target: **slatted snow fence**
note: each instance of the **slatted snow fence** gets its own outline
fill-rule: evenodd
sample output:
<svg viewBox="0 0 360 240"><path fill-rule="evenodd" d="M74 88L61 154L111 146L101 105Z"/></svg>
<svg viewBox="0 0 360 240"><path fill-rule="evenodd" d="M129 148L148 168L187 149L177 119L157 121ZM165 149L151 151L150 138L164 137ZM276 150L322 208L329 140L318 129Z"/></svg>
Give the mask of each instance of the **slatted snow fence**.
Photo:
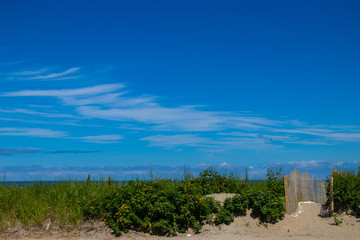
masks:
<svg viewBox="0 0 360 240"><path fill-rule="evenodd" d="M299 172L294 168L293 171L288 175L284 176L285 191L286 203L286 210L287 214L293 213L297 210L298 202L310 201L315 202L321 204L325 204L327 199L326 197L325 184L324 180L316 178L312 176L305 172L303 173Z"/></svg>

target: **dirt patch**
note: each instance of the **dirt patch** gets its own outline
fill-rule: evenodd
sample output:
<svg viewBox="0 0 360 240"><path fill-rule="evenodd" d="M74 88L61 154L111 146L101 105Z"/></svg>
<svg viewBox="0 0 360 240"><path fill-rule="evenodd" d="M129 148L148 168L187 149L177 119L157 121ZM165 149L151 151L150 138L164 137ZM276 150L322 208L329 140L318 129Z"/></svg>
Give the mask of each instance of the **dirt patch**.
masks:
<svg viewBox="0 0 360 240"><path fill-rule="evenodd" d="M218 194L214 194L206 195L206 197L208 197L212 198L217 201L218 201L222 204L224 203L227 198L231 198L235 196L237 194L225 193L220 193Z"/></svg>
<svg viewBox="0 0 360 240"><path fill-rule="evenodd" d="M88 222L84 222L76 226L60 226L55 223L48 222L41 226L34 226L26 228L20 224L16 224L0 232L0 239L111 239L113 238L111 229L108 228L103 221Z"/></svg>

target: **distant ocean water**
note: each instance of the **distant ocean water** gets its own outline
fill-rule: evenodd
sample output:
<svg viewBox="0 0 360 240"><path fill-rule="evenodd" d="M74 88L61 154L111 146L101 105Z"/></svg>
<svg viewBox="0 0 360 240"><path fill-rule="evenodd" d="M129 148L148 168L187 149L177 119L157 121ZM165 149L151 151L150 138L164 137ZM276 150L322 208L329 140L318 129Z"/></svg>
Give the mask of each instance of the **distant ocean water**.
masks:
<svg viewBox="0 0 360 240"><path fill-rule="evenodd" d="M59 184L63 183L80 182L84 183L87 181L83 180L56 180L54 181L4 181L0 182L0 185L10 185L25 186L35 184ZM120 181L114 181L114 182L119 184L123 184L127 183L133 180L122 180ZM262 182L266 180L248 180L249 184L250 183ZM97 180L91 182L100 183L105 181L95 181ZM142 181L150 181L148 180L139 180Z"/></svg>
<svg viewBox="0 0 360 240"><path fill-rule="evenodd" d="M85 183L85 179L84 181L76 180L66 180L62 181L10 181L0 182L0 186L1 184L6 185L14 185L23 186L35 184L56 184L76 182L80 182ZM127 181L114 181L114 182L123 184L129 182ZM94 182L99 183L102 181L91 181Z"/></svg>

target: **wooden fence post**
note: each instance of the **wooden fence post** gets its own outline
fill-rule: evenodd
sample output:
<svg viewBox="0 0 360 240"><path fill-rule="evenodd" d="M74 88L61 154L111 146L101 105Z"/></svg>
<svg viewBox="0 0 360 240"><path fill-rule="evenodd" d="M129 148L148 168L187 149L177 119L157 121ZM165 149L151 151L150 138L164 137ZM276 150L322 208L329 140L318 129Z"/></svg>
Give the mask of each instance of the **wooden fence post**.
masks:
<svg viewBox="0 0 360 240"><path fill-rule="evenodd" d="M288 175L284 175L284 179L285 193L285 198L286 208L286 212L288 215L290 210L289 207L290 207L289 204L288 191L287 176Z"/></svg>
<svg viewBox="0 0 360 240"><path fill-rule="evenodd" d="M334 205L333 190L333 177L336 170L334 168L330 177L330 216L333 216L334 212Z"/></svg>

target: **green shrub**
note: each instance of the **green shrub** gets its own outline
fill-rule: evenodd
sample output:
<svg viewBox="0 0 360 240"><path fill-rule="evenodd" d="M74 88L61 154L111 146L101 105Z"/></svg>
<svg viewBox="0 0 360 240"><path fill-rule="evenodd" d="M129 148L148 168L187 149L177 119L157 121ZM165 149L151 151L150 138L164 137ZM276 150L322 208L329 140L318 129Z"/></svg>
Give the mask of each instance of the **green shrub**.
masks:
<svg viewBox="0 0 360 240"><path fill-rule="evenodd" d="M184 232L191 228L195 231L201 230L201 222L209 220L210 213L216 213L218 210L218 203L210 198L205 198L198 194L192 194L197 192L196 186L190 182L186 183L173 183L170 181L162 180L152 183L146 183L138 182L129 184L125 186L117 193L106 198L103 203L104 219L107 225L114 231L116 235L120 235L131 229L161 235L170 235L175 231Z"/></svg>
<svg viewBox="0 0 360 240"><path fill-rule="evenodd" d="M240 195L236 194L233 198L227 198L224 203L224 208L236 216L244 216L246 215L246 211L249 207L250 201L249 195Z"/></svg>
<svg viewBox="0 0 360 240"><path fill-rule="evenodd" d="M230 211L225 208L221 207L223 208L220 208L219 212L215 215L215 219L214 223L217 225L224 224L228 225L234 221L234 216Z"/></svg>
<svg viewBox="0 0 360 240"><path fill-rule="evenodd" d="M267 171L266 179L266 183L267 191L272 194L283 196L285 195L284 178L282 174L281 173L282 169L281 168L273 169L268 168Z"/></svg>
<svg viewBox="0 0 360 240"><path fill-rule="evenodd" d="M275 223L285 217L285 194L284 179L281 173L282 169L280 168L276 169L272 169L268 168L266 178L266 191L255 191L251 193L250 200L250 208L252 208L252 212L253 216L259 217L261 223Z"/></svg>
<svg viewBox="0 0 360 240"><path fill-rule="evenodd" d="M285 210L284 197L279 195L275 195L268 192L257 192L253 194L252 193L250 207L252 208L252 212L253 216L258 217L259 217L261 223L275 223L279 220L282 220L285 216Z"/></svg>
<svg viewBox="0 0 360 240"><path fill-rule="evenodd" d="M213 220L216 225L223 224L229 224L233 221L235 216L240 216L245 215L247 209L253 208L253 215L259 217L261 222L269 222L274 223L284 217L284 198L282 189L278 183L281 181L280 172L273 173L269 171L269 181L267 184L267 191L251 191L247 183L236 179L232 179L221 175L215 170L210 168L205 170L201 173L199 178L184 182L173 182L169 180L164 180L149 182L132 181L120 188L119 191L107 197L99 204L93 204L94 212L98 212L97 208L101 209L102 214L107 225L118 235L128 232L130 229L160 235L171 235L175 232L186 232L190 227L196 232L200 231L204 222L208 222ZM235 197L225 200L224 207L211 198L202 197L207 194L216 192L233 192L238 193ZM215 215L215 219L210 218Z"/></svg>
<svg viewBox="0 0 360 240"><path fill-rule="evenodd" d="M333 195L334 201L335 211L339 211L352 210L355 214L359 216L360 214L360 167L355 171L335 171L333 175ZM327 195L330 196L330 187L328 184L327 189ZM330 203L330 199L328 199L328 203Z"/></svg>
<svg viewBox="0 0 360 240"><path fill-rule="evenodd" d="M192 180L191 182L196 185L203 195L225 192L236 192L238 187L237 182L240 182L235 179L230 177L228 177L225 175L221 175L219 171L211 167L209 167L199 173L199 177Z"/></svg>

